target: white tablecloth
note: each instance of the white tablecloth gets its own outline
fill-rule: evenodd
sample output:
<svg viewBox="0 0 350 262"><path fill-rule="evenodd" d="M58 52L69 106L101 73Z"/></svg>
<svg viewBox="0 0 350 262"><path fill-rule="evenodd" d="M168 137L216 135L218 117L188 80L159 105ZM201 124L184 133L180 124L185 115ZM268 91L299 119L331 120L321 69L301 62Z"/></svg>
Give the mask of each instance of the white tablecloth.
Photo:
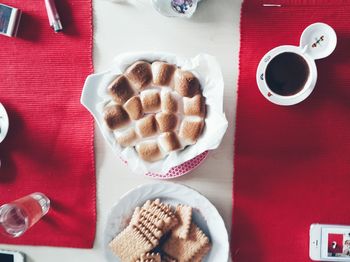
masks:
<svg viewBox="0 0 350 262"><path fill-rule="evenodd" d="M225 82L225 90L224 105L229 127L220 148L210 154L207 160L197 169L184 177L172 181L190 186L202 193L215 205L223 217L230 233L232 206L233 147L234 128L238 67L239 35L240 6L242 0L203 0L200 4L196 14L190 20L174 18L167 18L160 15L151 7L150 0L130 0L129 3L121 4L106 0L94 0L94 64L96 73L105 70L111 62L114 56L122 52L151 50L171 52L184 56L192 56L204 52L215 56L221 65ZM118 200L120 196L137 185L152 182L151 179L136 176L131 173L112 152L103 140L99 130L96 130L95 139L97 182L97 228L95 244L92 250L61 248L0 245L0 249L18 250L27 254L29 262L91 262L104 261L102 242L102 235L108 213L113 204Z"/></svg>

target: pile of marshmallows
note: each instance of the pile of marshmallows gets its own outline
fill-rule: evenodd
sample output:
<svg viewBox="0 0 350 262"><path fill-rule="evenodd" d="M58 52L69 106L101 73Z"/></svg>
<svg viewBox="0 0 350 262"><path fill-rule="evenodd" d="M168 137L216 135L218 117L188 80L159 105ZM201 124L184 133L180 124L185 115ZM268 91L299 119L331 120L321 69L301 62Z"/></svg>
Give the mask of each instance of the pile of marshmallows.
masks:
<svg viewBox="0 0 350 262"><path fill-rule="evenodd" d="M144 161L153 162L162 159L172 152L182 150L187 146L195 144L202 133L205 123L206 110L205 99L202 94L201 87L198 78L191 72L182 70L175 65L159 61L151 63L143 61L137 61L128 68L125 73L117 76L107 88L110 100L105 106L103 111L105 124L114 135L117 143L124 147L135 147L138 154Z"/></svg>

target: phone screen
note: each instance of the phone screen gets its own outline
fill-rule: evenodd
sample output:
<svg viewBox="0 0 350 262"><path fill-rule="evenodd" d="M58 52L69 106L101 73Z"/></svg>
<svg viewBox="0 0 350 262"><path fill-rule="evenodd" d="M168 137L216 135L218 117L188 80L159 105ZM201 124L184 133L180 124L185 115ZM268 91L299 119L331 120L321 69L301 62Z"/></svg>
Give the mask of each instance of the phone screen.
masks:
<svg viewBox="0 0 350 262"><path fill-rule="evenodd" d="M322 231L322 258L337 258L341 259L348 260L350 259L350 230L338 229L323 228Z"/></svg>
<svg viewBox="0 0 350 262"><path fill-rule="evenodd" d="M0 261L3 262L14 262L14 256L10 254L1 254L0 252Z"/></svg>

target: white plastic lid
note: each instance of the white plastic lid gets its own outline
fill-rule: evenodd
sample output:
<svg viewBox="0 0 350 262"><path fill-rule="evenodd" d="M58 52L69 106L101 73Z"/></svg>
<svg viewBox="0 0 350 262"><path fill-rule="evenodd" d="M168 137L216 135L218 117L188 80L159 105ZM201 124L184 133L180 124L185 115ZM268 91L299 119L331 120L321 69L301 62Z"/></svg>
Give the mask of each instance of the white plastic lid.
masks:
<svg viewBox="0 0 350 262"><path fill-rule="evenodd" d="M0 104L0 143L4 140L7 134L9 127L9 121L7 113L5 109L1 103Z"/></svg>
<svg viewBox="0 0 350 262"><path fill-rule="evenodd" d="M333 28L328 25L324 23L314 23L307 27L303 32L301 36L300 43L300 47L309 55L314 59L320 59L324 58L328 56L335 50L337 43L337 37L335 32Z"/></svg>

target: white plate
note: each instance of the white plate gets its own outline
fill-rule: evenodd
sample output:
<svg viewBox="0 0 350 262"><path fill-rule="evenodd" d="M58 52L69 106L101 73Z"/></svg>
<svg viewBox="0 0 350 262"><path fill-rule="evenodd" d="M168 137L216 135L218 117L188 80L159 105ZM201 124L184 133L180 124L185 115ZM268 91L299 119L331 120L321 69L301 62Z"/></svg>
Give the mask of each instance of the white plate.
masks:
<svg viewBox="0 0 350 262"><path fill-rule="evenodd" d="M7 134L9 126L9 121L7 113L5 109L1 103L0 104L0 138L0 143L4 140Z"/></svg>
<svg viewBox="0 0 350 262"><path fill-rule="evenodd" d="M179 203L188 205L193 207L193 220L205 233L209 237L212 244L212 249L203 261L206 262L224 262L228 261L229 251L229 244L227 231L223 220L215 207L210 203L208 199L196 191L183 185L172 183L163 183L157 183L147 184L139 186L125 194L112 209L109 215L104 233L104 249L106 258L108 262L121 262L111 251L108 246L111 240L127 226L134 210L138 206L142 206L147 200L159 198L163 202L175 205Z"/></svg>

